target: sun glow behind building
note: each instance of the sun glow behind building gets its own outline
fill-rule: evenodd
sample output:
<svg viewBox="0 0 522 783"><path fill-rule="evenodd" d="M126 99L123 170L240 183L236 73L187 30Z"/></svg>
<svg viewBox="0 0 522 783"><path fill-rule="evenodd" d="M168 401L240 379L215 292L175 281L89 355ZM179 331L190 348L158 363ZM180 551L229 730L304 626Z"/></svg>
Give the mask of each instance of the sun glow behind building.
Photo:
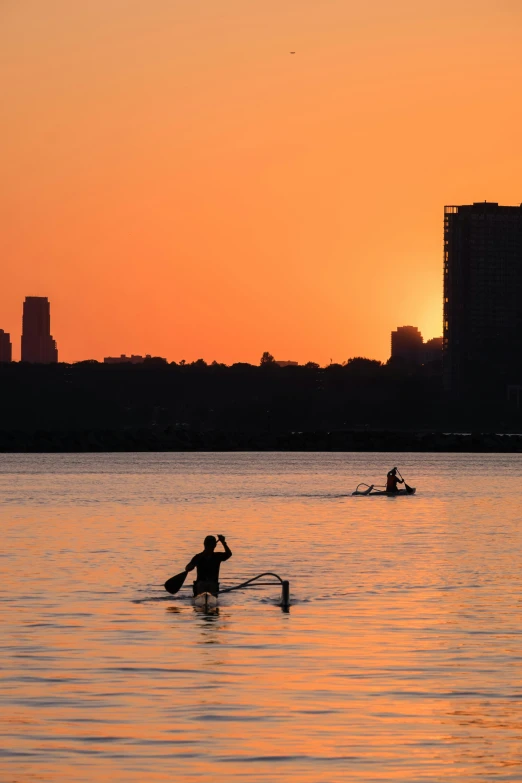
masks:
<svg viewBox="0 0 522 783"><path fill-rule="evenodd" d="M415 323L426 337L438 335L442 321L440 259L440 204L468 204L475 194L499 194L494 199L516 204L522 116L516 97L522 78L520 51L521 4L458 0L355 3L337 0L328 3L220 1L219 13L205 13L203 3L73 2L30 0L1 4L0 45L7 67L0 73L6 142L0 150L2 233L1 327L12 335L18 332L19 300L42 285L53 304L53 328L60 336L60 358L69 361L132 353L221 362L255 361L268 346L274 356L323 363L359 356L389 357L388 332L398 323ZM440 143L451 119L451 143Z"/></svg>

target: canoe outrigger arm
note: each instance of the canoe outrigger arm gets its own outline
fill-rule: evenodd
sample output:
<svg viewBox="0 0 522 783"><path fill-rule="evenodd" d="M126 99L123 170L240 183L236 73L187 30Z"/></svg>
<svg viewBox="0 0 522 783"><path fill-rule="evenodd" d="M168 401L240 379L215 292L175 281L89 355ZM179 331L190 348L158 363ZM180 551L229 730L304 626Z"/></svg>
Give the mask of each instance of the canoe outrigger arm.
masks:
<svg viewBox="0 0 522 783"><path fill-rule="evenodd" d="M363 482L362 482L357 485L355 492L351 494L370 494L370 492L374 489L374 485L369 485ZM361 490L360 487L364 487L366 489Z"/></svg>
<svg viewBox="0 0 522 783"><path fill-rule="evenodd" d="M403 495L412 495L416 493L416 488L405 484L405 489L400 489L393 492L387 491L385 487L373 484L369 485L361 481L358 485L352 495L367 496L374 496L378 495L382 496L395 497ZM359 489L363 487L366 489Z"/></svg>
<svg viewBox="0 0 522 783"><path fill-rule="evenodd" d="M279 582L263 582L259 584L268 585L281 583L282 588L281 601L280 605L284 608L288 608L290 603L290 593L289 582L288 580L284 580L278 575L272 572L264 572L236 586L235 586L221 590L220 593L224 593L243 588L264 577L273 577Z"/></svg>

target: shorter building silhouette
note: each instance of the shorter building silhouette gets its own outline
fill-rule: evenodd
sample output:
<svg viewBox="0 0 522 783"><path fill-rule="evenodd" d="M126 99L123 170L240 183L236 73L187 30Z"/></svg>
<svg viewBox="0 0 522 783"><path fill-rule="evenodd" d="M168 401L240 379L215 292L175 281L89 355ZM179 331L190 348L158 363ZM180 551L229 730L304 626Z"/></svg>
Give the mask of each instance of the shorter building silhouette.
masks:
<svg viewBox="0 0 522 783"><path fill-rule="evenodd" d="M442 361L443 351L443 337L437 337L424 342L422 350L422 364L426 364L437 361Z"/></svg>
<svg viewBox="0 0 522 783"><path fill-rule="evenodd" d="M56 344L50 332L50 304L47 297L26 297L23 306L23 319L21 349L21 362L49 364L58 362L58 353Z"/></svg>
<svg viewBox="0 0 522 783"><path fill-rule="evenodd" d="M6 331L0 329L0 363L12 362L12 346L9 333L5 332Z"/></svg>
<svg viewBox="0 0 522 783"><path fill-rule="evenodd" d="M280 367L294 366L298 366L298 362L297 361L285 360L276 360L275 363L276 364Z"/></svg>
<svg viewBox="0 0 522 783"><path fill-rule="evenodd" d="M391 359L406 361L421 365L436 361L442 361L443 337L433 338L424 343L422 335L418 328L414 326L402 326L391 332Z"/></svg>
<svg viewBox="0 0 522 783"><path fill-rule="evenodd" d="M414 362L419 363L420 357L423 347L423 340L422 335L416 326L402 326L391 332L391 359L401 359Z"/></svg>

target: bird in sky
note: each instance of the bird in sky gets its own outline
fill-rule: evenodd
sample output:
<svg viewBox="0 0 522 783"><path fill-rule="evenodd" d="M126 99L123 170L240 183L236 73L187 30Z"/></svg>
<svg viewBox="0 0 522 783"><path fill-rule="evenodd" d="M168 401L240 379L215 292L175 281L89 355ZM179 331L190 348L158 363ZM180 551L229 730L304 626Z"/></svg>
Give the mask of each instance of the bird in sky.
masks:
<svg viewBox="0 0 522 783"><path fill-rule="evenodd" d="M290 54L295 54L295 51L291 51Z"/></svg>

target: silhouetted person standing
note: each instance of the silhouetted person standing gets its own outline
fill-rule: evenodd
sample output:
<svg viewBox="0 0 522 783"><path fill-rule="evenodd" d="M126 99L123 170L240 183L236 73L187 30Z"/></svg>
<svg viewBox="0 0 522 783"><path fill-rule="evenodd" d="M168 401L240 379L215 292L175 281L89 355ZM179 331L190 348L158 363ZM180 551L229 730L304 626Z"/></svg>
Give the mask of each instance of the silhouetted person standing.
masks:
<svg viewBox="0 0 522 783"><path fill-rule="evenodd" d="M187 572L197 568L197 578L193 585L194 596L205 592L209 592L213 595L217 596L219 589L219 572L221 563L229 559L233 555L225 540L225 536L219 534L218 539L223 545L224 552L215 552L217 541L215 536L209 535L204 540L204 550L193 557L185 569Z"/></svg>

